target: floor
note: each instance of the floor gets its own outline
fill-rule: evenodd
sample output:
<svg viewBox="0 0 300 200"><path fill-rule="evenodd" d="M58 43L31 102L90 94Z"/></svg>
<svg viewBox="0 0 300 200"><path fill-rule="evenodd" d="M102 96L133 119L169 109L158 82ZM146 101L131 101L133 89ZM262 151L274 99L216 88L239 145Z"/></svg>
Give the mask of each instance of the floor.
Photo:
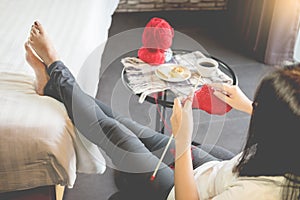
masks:
<svg viewBox="0 0 300 200"><path fill-rule="evenodd" d="M121 113L128 116L146 126L155 127L155 118L156 106L147 102L140 104L137 102L138 98L127 90L122 83L120 76L122 69L120 63L116 63L115 58L132 50L138 49L141 45L140 39L143 28L150 19L155 16L164 18L172 25L176 32L173 46L194 49L203 48L210 54L222 60L226 63L234 70L237 75L240 88L252 99L254 91L261 78L267 73L273 70L272 66L268 66L258 62L250 56L237 41L228 24L226 12L215 11L211 12L203 12L169 12L127 13L118 13L114 14L112 24L109 35L110 37L103 58L101 76L97 98L101 100L112 107L114 111ZM211 115L199 110L194 110L195 132L194 141L202 143L216 144L224 147L236 154L241 151L247 133L247 129L249 122L249 116L238 111L233 110L223 116L217 116ZM116 190L112 177L113 170L109 169L102 175L95 175L79 174L75 185L73 189L67 189L65 193L65 200L92 200L96 199L101 200L107 200ZM168 110L166 120L172 112Z"/></svg>

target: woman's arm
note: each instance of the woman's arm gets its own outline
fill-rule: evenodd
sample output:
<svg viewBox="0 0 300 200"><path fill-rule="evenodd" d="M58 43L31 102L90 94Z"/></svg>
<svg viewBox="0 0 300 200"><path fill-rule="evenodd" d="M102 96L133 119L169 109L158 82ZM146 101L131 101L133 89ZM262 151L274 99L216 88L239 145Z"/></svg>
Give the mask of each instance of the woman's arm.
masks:
<svg viewBox="0 0 300 200"><path fill-rule="evenodd" d="M176 200L198 200L199 198L195 180L194 178L191 154L191 142L193 127L192 103L189 98L186 102L183 108L179 99L175 99L174 103L173 112L171 118L172 129L175 140L176 151L174 179L175 179L175 196Z"/></svg>
<svg viewBox="0 0 300 200"><path fill-rule="evenodd" d="M209 85L215 90L213 94L234 108L241 111L245 112L249 114L252 114L252 109L253 111L252 105L252 101L243 93L239 87L235 85L231 85L224 83L213 83Z"/></svg>
<svg viewBox="0 0 300 200"><path fill-rule="evenodd" d="M191 150L190 145L181 144L177 142L176 143L176 152L175 169L174 173L175 189L175 196L176 200L199 200L198 193L193 173L193 169L191 155ZM178 149L183 147L185 150L182 152L178 152L177 154Z"/></svg>

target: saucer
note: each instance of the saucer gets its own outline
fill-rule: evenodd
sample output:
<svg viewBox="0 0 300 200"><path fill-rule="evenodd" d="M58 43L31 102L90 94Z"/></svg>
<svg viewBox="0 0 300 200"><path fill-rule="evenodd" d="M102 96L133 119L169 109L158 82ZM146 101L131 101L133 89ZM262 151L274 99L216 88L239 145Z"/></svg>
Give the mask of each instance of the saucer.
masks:
<svg viewBox="0 0 300 200"><path fill-rule="evenodd" d="M191 76L191 71L186 67L180 65L173 64L169 64L165 65L159 65L155 71L156 76L165 81L172 82L181 82L186 80L190 78Z"/></svg>

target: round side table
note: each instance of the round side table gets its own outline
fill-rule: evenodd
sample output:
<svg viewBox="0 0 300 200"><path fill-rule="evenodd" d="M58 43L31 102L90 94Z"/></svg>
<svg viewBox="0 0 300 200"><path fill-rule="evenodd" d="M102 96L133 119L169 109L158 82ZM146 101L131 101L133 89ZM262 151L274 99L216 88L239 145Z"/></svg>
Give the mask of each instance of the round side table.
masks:
<svg viewBox="0 0 300 200"><path fill-rule="evenodd" d="M156 115L156 126L155 130L159 132L164 132L164 124L161 118L161 115L164 119L166 115L166 108L172 108L173 106L173 102L176 97L173 93L173 92L169 90L164 91L149 95L145 98L145 100L153 104L157 104L161 107L157 110ZM217 61L219 65L219 69L232 79L232 83L233 85L237 85L238 83L238 79L236 75L231 67L221 60L213 56L204 55L207 57L209 57ZM122 81L123 83L129 91L133 92L130 87L126 72L125 67L124 67L121 74ZM175 54L181 54L190 53L190 51L180 50L173 50L174 55ZM125 55L127 56L131 56L135 57L137 54L136 50ZM139 96L142 94L136 94Z"/></svg>

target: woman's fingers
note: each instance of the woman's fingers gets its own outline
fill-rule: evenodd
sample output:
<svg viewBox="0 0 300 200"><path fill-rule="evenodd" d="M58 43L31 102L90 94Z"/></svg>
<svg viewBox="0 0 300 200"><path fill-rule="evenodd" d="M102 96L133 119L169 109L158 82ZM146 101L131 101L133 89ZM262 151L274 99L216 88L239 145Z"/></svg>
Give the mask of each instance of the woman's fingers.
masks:
<svg viewBox="0 0 300 200"><path fill-rule="evenodd" d="M212 87L213 87L213 88L222 90L226 90L230 89L231 85L230 85L226 83L212 83L208 85Z"/></svg>
<svg viewBox="0 0 300 200"><path fill-rule="evenodd" d="M172 113L171 119L172 121L176 120L174 121L178 122L180 117L181 117L181 104L179 99L177 97L174 101L174 103Z"/></svg>
<svg viewBox="0 0 300 200"><path fill-rule="evenodd" d="M177 114L181 109L182 105L181 107L181 103L179 99L177 97L174 101L173 109L173 113Z"/></svg>
<svg viewBox="0 0 300 200"><path fill-rule="evenodd" d="M226 95L231 95L232 91L232 85L225 83L212 83L208 85L210 86L216 91L218 91L224 93Z"/></svg>
<svg viewBox="0 0 300 200"><path fill-rule="evenodd" d="M229 104L230 104L231 98L222 92L221 92L217 90L215 90L213 94L220 99L225 102Z"/></svg>
<svg viewBox="0 0 300 200"><path fill-rule="evenodd" d="M175 98L174 103L175 107L181 107L181 104L179 98Z"/></svg>
<svg viewBox="0 0 300 200"><path fill-rule="evenodd" d="M184 108L185 110L190 108L191 110L192 106L193 96L191 95L190 94L186 100L185 99Z"/></svg>
<svg viewBox="0 0 300 200"><path fill-rule="evenodd" d="M214 94L216 96L228 104L232 107L238 110L251 114L252 112L252 101L243 93L239 87L235 85L231 85L223 83L224 84L216 83L212 84L209 84L215 89Z"/></svg>
<svg viewBox="0 0 300 200"><path fill-rule="evenodd" d="M172 113L171 119L170 119L172 127L172 131L174 135L175 136L179 129L181 125L182 115L181 103L179 99L177 97L174 101L174 103Z"/></svg>

